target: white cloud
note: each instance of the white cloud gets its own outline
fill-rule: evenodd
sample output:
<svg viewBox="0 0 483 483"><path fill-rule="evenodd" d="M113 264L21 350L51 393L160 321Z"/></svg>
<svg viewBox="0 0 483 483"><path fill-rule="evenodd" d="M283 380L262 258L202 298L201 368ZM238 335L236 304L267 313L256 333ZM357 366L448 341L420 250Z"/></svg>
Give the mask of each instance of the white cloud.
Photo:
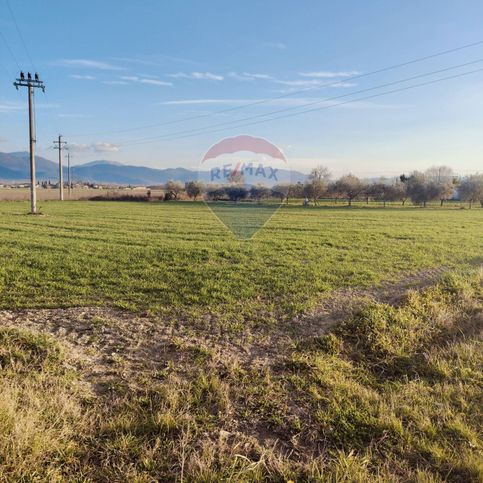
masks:
<svg viewBox="0 0 483 483"><path fill-rule="evenodd" d="M93 80L97 79L95 77L90 75L85 75L73 74L69 76L74 79L85 80Z"/></svg>
<svg viewBox="0 0 483 483"><path fill-rule="evenodd" d="M139 83L152 85L163 86L171 86L174 85L170 82L163 81L156 79L151 76L149 76L149 78L137 76L121 76L120 78L124 81L134 82Z"/></svg>
<svg viewBox="0 0 483 483"><path fill-rule="evenodd" d="M304 77L325 78L331 78L350 77L361 73L357 71L317 71L315 72L300 72L299 75Z"/></svg>
<svg viewBox="0 0 483 483"><path fill-rule="evenodd" d="M110 63L88 59L61 59L55 62L57 65L61 65L67 67L79 67L95 69L102 70L123 70L123 68Z"/></svg>
<svg viewBox="0 0 483 483"><path fill-rule="evenodd" d="M201 80L209 80L220 81L224 80L224 76L223 76L209 72L195 72L187 73L180 72L173 74L168 74L169 77L174 78L181 78Z"/></svg>
<svg viewBox="0 0 483 483"><path fill-rule="evenodd" d="M119 146L115 144L107 142L97 142L89 144L75 143L68 143L68 149L73 152L80 152L78 153L87 152L99 153L110 152L119 152Z"/></svg>

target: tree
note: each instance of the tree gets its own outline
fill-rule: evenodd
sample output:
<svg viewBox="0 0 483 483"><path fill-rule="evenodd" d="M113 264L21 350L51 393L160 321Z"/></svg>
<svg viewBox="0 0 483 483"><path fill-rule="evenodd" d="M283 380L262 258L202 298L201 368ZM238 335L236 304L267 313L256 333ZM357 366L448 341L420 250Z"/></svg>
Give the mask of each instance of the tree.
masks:
<svg viewBox="0 0 483 483"><path fill-rule="evenodd" d="M402 175L399 180L396 181L393 186L395 198L395 201L401 201L403 206L404 206L408 196L406 181L402 181L407 179L404 177L406 176Z"/></svg>
<svg viewBox="0 0 483 483"><path fill-rule="evenodd" d="M264 199L269 198L272 193L272 191L267 187L263 185L255 185L257 186L252 186L250 190L250 195L252 199L256 199L259 204L263 198Z"/></svg>
<svg viewBox="0 0 483 483"><path fill-rule="evenodd" d="M218 201L223 198L226 194L226 192L225 188L219 185L210 185L212 186L208 186L206 191L208 198L214 201Z"/></svg>
<svg viewBox="0 0 483 483"><path fill-rule="evenodd" d="M236 185L232 185L225 188L225 191L230 200L236 202L242 199L245 199L248 195L248 191L245 187Z"/></svg>
<svg viewBox="0 0 483 483"><path fill-rule="evenodd" d="M274 185L272 188L272 196L280 198L280 203L282 203L286 199L288 204L288 199L290 191L290 184L277 184L279 185Z"/></svg>
<svg viewBox="0 0 483 483"><path fill-rule="evenodd" d="M203 193L204 189L204 184L199 181L190 181L186 183L185 188L187 195L191 198L195 200Z"/></svg>
<svg viewBox="0 0 483 483"><path fill-rule="evenodd" d="M168 194L168 198L167 199L172 199L177 200L180 193L183 191L184 188L183 183L171 180L166 183L165 188L166 194ZM165 194L165 198L166 200L166 195Z"/></svg>
<svg viewBox="0 0 483 483"><path fill-rule="evenodd" d="M426 207L427 202L438 199L440 195L440 188L437 183L431 180L425 173L414 171L407 179L406 183L407 187L407 192L412 202L418 205L422 205Z"/></svg>
<svg viewBox="0 0 483 483"><path fill-rule="evenodd" d="M317 204L317 200L323 196L327 191L328 183L331 175L327 167L320 165L312 170L308 177L308 179L304 186L304 193L306 197L313 200L315 205Z"/></svg>
<svg viewBox="0 0 483 483"><path fill-rule="evenodd" d="M360 195L363 191L365 187L364 183L357 177L351 174L342 177L336 181L333 187L334 192L338 194L339 196L347 199L349 206L352 206L352 201Z"/></svg>
<svg viewBox="0 0 483 483"><path fill-rule="evenodd" d="M474 175L470 175L463 179L458 188L459 196L461 200L468 201L470 209L474 202L480 201L481 206L483 207L483 174L476 174Z"/></svg>
<svg viewBox="0 0 483 483"><path fill-rule="evenodd" d="M456 179L453 171L451 167L445 166L434 166L426 170L425 174L429 183L431 183L438 191L438 197L440 201L442 207L444 202L445 201L452 198L454 194L455 190Z"/></svg>
<svg viewBox="0 0 483 483"><path fill-rule="evenodd" d="M372 196L374 200L378 201L382 201L385 208L386 202L395 201L399 199L399 192L396 184L392 184L382 177L380 180L371 184L367 190L368 193Z"/></svg>

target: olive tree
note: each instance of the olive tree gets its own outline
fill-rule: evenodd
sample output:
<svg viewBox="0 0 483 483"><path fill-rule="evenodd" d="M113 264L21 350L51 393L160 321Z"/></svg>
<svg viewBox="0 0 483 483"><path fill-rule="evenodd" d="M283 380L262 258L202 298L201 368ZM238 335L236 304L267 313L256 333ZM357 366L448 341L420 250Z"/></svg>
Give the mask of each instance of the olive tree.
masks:
<svg viewBox="0 0 483 483"><path fill-rule="evenodd" d="M177 200L179 196L180 193L183 192L184 188L183 183L176 181L171 180L166 183L165 187L165 191L168 196L167 199L173 199ZM165 197L166 199L166 194Z"/></svg>
<svg viewBox="0 0 483 483"><path fill-rule="evenodd" d="M438 184L424 173L415 171L407 178L406 182L408 195L413 203L425 207L428 202L439 198L441 190Z"/></svg>
<svg viewBox="0 0 483 483"><path fill-rule="evenodd" d="M230 200L236 202L240 200L245 199L248 195L248 190L243 186L236 185L232 185L225 188L225 191Z"/></svg>
<svg viewBox="0 0 483 483"><path fill-rule="evenodd" d="M199 181L190 181L186 183L185 188L187 195L191 198L195 200L203 193L204 189L204 184Z"/></svg>
<svg viewBox="0 0 483 483"><path fill-rule="evenodd" d="M255 185L257 186L252 186L250 190L250 198L255 199L260 203L262 199L265 199L270 197L272 193L272 191L267 187L263 185Z"/></svg>

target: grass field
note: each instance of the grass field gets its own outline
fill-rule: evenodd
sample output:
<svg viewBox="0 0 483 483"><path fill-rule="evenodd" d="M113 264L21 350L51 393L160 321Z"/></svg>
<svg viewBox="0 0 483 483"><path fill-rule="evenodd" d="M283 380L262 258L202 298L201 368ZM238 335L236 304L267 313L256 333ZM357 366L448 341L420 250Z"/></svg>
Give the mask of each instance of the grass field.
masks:
<svg viewBox="0 0 483 483"><path fill-rule="evenodd" d="M481 263L483 250L483 210L396 208L377 209L315 208L287 207L278 211L268 224L249 241L237 240L202 203L177 203L49 202L42 206L43 216L27 216L27 204L5 203L0 205L0 255L3 261L0 271L0 307L69 306L107 303L138 310L147 309L170 316L202 316L209 313L233 323L267 322L310 309L327 291L348 286L368 286L431 267Z"/></svg>
<svg viewBox="0 0 483 483"><path fill-rule="evenodd" d="M483 479L481 398L482 376L481 330L483 319L483 209L356 206L282 207L251 240L239 240L201 203L43 202L41 216L28 216L26 202L0 203L0 481L360 481L476 482Z"/></svg>

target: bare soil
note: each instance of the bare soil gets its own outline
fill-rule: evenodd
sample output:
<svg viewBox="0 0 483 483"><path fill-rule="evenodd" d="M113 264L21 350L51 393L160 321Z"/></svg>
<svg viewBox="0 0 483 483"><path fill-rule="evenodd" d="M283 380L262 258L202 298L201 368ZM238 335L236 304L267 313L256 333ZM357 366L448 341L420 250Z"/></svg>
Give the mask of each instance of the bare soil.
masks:
<svg viewBox="0 0 483 483"><path fill-rule="evenodd" d="M223 333L215 326L205 324L202 328L185 324L181 321L174 326L148 313L138 314L110 307L83 307L46 309L0 310L0 326L26 329L38 333L47 334L55 338L64 349L67 363L79 370L90 390L97 394L104 393L117 384L122 384L134 389L150 380L158 378L168 366L174 365L179 369L188 368L194 357L208 351L213 361L225 364L232 362L244 367L276 366L283 357L301 341L321 336L333 325L346 317L352 311L372 300L396 305L405 298L409 290L421 289L436 282L443 272L443 268L429 270L408 276L397 282L367 289L345 289L332 292L322 300L316 310L299 316L288 323L248 330L236 335Z"/></svg>

